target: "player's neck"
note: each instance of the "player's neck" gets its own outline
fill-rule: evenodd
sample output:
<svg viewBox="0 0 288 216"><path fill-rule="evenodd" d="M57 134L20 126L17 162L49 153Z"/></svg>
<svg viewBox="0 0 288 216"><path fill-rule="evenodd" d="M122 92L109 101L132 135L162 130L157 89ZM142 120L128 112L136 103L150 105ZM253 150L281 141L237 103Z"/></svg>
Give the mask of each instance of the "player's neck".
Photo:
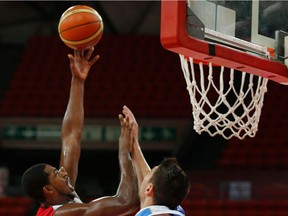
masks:
<svg viewBox="0 0 288 216"><path fill-rule="evenodd" d="M40 206L45 209L50 207L51 205L49 203L45 202L41 203L40 202Z"/></svg>
<svg viewBox="0 0 288 216"><path fill-rule="evenodd" d="M50 198L46 199L46 201L42 203L41 202L41 207L43 208L47 208L51 206L58 205L60 205L65 204L71 202L71 200L74 200L70 198L72 197L66 196L61 197L63 196L56 198L55 197L52 199L53 198L49 199Z"/></svg>
<svg viewBox="0 0 288 216"><path fill-rule="evenodd" d="M141 210L142 209L149 206L155 205L151 197L146 198L145 200L141 201L140 208L141 206Z"/></svg>

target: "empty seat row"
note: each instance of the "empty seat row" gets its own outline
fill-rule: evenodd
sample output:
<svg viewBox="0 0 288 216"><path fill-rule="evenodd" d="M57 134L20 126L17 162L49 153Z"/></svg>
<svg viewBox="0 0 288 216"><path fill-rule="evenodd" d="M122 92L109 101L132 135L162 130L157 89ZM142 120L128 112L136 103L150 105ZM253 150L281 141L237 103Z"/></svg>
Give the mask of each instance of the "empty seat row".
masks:
<svg viewBox="0 0 288 216"><path fill-rule="evenodd" d="M85 83L85 105L92 108L85 114L89 117L104 117L115 116L114 110L121 106L125 104L135 107L136 113L138 107L140 115L153 117L160 114L160 117L191 117L191 107L180 65L179 58L176 54L163 49L160 43L158 36L110 36L108 35L101 40L95 49L95 53L99 53L101 57L91 70L88 78ZM58 37L48 36L31 38L6 92L0 104L0 115L5 116L34 116L40 116L43 109L42 116L62 116L64 111L62 101L66 103L68 98L71 75L69 68L69 60L67 56L72 50L68 48L60 41ZM46 112L46 106L52 106L51 111ZM101 111L101 106L106 108Z"/></svg>

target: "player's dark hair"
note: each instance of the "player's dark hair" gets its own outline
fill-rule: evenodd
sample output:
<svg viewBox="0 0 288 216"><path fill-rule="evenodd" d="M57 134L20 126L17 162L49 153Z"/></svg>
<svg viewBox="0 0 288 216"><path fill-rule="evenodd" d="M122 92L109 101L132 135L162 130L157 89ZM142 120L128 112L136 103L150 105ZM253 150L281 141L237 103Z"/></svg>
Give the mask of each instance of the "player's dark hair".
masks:
<svg viewBox="0 0 288 216"><path fill-rule="evenodd" d="M161 162L151 178L151 182L153 183L154 187L154 205L164 205L170 208L170 209L174 209L183 202L187 195L189 191L190 187L190 183L189 178L186 174L178 164L176 158L170 157L171 158L166 158Z"/></svg>
<svg viewBox="0 0 288 216"><path fill-rule="evenodd" d="M46 201L43 193L43 187L49 183L48 172L47 174L44 170L47 164L43 163L41 163L33 166L26 170L22 176L22 188L25 193L30 197L36 200L37 201L42 202Z"/></svg>

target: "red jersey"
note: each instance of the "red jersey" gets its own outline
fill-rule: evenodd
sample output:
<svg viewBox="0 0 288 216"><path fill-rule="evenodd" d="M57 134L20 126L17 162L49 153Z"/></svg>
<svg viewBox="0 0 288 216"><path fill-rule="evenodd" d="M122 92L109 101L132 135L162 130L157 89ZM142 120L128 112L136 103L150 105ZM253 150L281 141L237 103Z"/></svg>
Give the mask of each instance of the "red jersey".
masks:
<svg viewBox="0 0 288 216"><path fill-rule="evenodd" d="M56 210L52 207L54 206L47 207L49 208L44 208L40 206L36 214L36 216L53 216L53 215L55 211Z"/></svg>
<svg viewBox="0 0 288 216"><path fill-rule="evenodd" d="M37 214L36 212L36 216L53 216L53 215L56 210L57 209L63 205L53 205L55 206L51 206L47 208L44 208L40 206L38 209ZM78 198L74 198L74 200L69 203L82 203L82 201Z"/></svg>

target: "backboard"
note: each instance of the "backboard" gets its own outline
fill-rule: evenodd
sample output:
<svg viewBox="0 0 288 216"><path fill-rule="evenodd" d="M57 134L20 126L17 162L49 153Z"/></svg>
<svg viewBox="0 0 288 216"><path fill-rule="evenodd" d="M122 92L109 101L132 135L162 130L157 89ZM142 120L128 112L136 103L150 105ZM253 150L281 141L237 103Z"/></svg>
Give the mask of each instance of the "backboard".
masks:
<svg viewBox="0 0 288 216"><path fill-rule="evenodd" d="M161 42L164 48L177 53L199 60L209 62L242 71L272 80L282 84L288 84L288 69L286 65L288 60L288 1L272 1L262 0L240 1L222 0L224 1L196 0L162 0L161 7Z"/></svg>

